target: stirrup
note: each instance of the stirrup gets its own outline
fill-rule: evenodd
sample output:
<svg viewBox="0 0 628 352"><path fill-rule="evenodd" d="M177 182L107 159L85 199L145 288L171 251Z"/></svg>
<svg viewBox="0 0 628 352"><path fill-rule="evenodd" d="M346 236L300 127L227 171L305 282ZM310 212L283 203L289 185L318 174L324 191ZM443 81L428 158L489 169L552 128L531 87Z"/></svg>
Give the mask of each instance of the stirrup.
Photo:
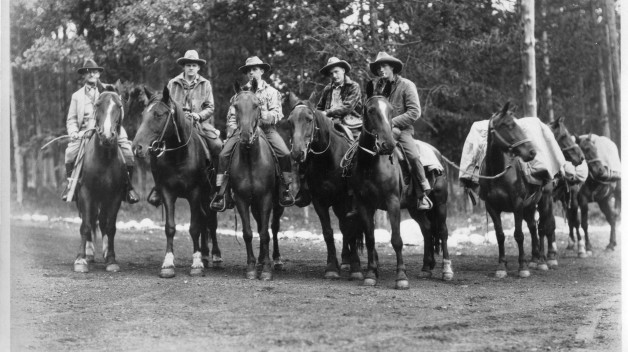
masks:
<svg viewBox="0 0 628 352"><path fill-rule="evenodd" d="M214 197L210 205L210 209L217 212L223 212L227 209L226 204L225 194L221 195L217 193Z"/></svg>
<svg viewBox="0 0 628 352"><path fill-rule="evenodd" d="M433 204L429 197L425 196L422 197L422 198L417 201L417 206L419 210L430 210L433 206Z"/></svg>
<svg viewBox="0 0 628 352"><path fill-rule="evenodd" d="M294 205L295 204L295 200L293 196L290 194L289 190L284 190L282 193L281 198L279 201L279 205L283 207L289 207Z"/></svg>
<svg viewBox="0 0 628 352"><path fill-rule="evenodd" d="M147 202L152 205L156 207L159 207L162 203L162 201L161 196L159 192L157 192L156 188L153 188L149 194L147 198Z"/></svg>

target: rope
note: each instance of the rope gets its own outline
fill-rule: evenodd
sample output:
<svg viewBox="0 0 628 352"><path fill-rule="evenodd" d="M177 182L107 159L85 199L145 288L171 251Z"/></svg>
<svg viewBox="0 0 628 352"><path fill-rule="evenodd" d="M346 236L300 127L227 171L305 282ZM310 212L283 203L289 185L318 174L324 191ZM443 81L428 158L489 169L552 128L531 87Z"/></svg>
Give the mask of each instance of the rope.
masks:
<svg viewBox="0 0 628 352"><path fill-rule="evenodd" d="M485 179L490 180L496 179L504 175L512 165L510 162L503 171L498 174L494 176L489 176L475 175L464 170L463 170L458 166L443 155L441 155L444 160L449 164L463 173L467 175L469 175L477 177L481 179Z"/></svg>

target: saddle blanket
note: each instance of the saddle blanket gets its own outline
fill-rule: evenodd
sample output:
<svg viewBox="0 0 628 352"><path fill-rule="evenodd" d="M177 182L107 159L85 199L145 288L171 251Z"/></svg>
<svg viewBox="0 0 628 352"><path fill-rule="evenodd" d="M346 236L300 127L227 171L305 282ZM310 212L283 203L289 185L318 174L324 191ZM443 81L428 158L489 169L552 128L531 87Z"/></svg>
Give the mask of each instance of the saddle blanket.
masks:
<svg viewBox="0 0 628 352"><path fill-rule="evenodd" d="M445 170L443 166L438 159L433 149L434 147L427 143L419 140L415 140L415 143L418 149L419 153L419 160L428 171L438 170L440 174Z"/></svg>
<svg viewBox="0 0 628 352"><path fill-rule="evenodd" d="M593 143L597 149L598 157L604 165L608 167L610 172L617 175L621 175L621 163L617 147L615 143L607 137L591 134L591 139ZM579 138L587 138L589 135L583 135Z"/></svg>
<svg viewBox="0 0 628 352"><path fill-rule="evenodd" d="M550 128L536 117L524 117L515 120L530 140L536 152L536 156L532 161L525 163L524 172L527 174L536 174L542 171L547 171L549 177L554 177L565 165L566 161L558 144L556 141ZM478 183L479 178L480 168L486 154L488 127L489 120L482 120L473 123L464 144L461 157L459 179L471 179L474 183Z"/></svg>

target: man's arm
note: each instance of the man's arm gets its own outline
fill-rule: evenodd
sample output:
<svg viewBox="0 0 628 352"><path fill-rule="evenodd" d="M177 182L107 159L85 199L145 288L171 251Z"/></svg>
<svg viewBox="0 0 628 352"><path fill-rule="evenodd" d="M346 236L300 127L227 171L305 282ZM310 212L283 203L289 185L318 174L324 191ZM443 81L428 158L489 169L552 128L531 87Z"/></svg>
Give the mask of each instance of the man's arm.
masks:
<svg viewBox="0 0 628 352"><path fill-rule="evenodd" d="M78 105L76 94L73 94L72 97L71 102L66 120L66 128L69 136L74 133L78 133L79 129L78 123L77 108L77 103Z"/></svg>
<svg viewBox="0 0 628 352"><path fill-rule="evenodd" d="M342 101L342 105L337 107L333 107L326 111L328 117L335 118L342 118L352 112L360 101L361 97L361 92L359 86L356 84L352 84L347 87L348 91L346 98Z"/></svg>
<svg viewBox="0 0 628 352"><path fill-rule="evenodd" d="M213 123L213 119L212 119L214 111L214 100L212 91L212 87L209 81L207 81L207 91L205 94L204 100L201 106L202 111L199 111L200 121L204 121L211 118L210 123Z"/></svg>
<svg viewBox="0 0 628 352"><path fill-rule="evenodd" d="M270 94L269 99L267 105L267 111L261 111L261 117L263 121L262 125L274 125L283 118L283 115L281 105L281 96L278 90L274 90L274 92Z"/></svg>
<svg viewBox="0 0 628 352"><path fill-rule="evenodd" d="M411 126L421 115L421 110L418 93L415 84L412 82L408 81L402 92L405 103L406 108L406 112L393 118L392 121L393 127L397 127L403 129Z"/></svg>

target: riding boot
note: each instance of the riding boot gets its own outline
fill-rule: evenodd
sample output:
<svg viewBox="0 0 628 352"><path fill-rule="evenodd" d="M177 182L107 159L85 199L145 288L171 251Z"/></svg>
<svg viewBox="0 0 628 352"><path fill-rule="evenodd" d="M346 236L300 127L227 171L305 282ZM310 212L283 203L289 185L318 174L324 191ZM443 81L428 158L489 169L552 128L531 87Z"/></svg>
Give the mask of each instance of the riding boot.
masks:
<svg viewBox="0 0 628 352"><path fill-rule="evenodd" d="M158 207L162 204L161 193L158 191L156 186L154 186L149 193L147 200L148 203L156 207Z"/></svg>
<svg viewBox="0 0 628 352"><path fill-rule="evenodd" d="M61 197L63 201L67 201L67 197L70 190L70 184L71 186L70 178L71 178L74 167L74 163L66 163L65 165L66 173L66 177L67 179L65 183L64 190ZM75 194L72 200L73 202L75 199Z"/></svg>
<svg viewBox="0 0 628 352"><path fill-rule="evenodd" d="M306 181L304 172L301 170L305 167L301 164L299 167L299 189L295 198L295 204L299 207L305 207L311 203L311 194L309 190L309 187Z"/></svg>
<svg viewBox="0 0 628 352"><path fill-rule="evenodd" d="M353 190L349 189L348 194L350 198L351 204L351 209L347 212L345 216L348 217L352 217L356 216L358 212L357 209L357 203L355 195L353 194Z"/></svg>
<svg viewBox="0 0 628 352"><path fill-rule="evenodd" d="M218 191L214 197L210 205L211 209L218 212L222 212L228 209L234 209L234 203L231 197L230 190L228 190L228 182L225 178L226 174L218 174L216 177L216 186L218 189ZM225 184L223 187L223 182Z"/></svg>
<svg viewBox="0 0 628 352"><path fill-rule="evenodd" d="M134 169L134 167L132 166L127 165L126 168L128 177L127 179L126 192L124 199L127 203L132 204L139 202L139 196L134 189L132 183L132 177Z"/></svg>
<svg viewBox="0 0 628 352"><path fill-rule="evenodd" d="M291 206L295 204L295 200L290 191L289 187L292 181L292 176L290 156L289 155L279 158L279 162L281 170L281 179L284 187L280 187L280 191L279 204L283 207L287 207Z"/></svg>
<svg viewBox="0 0 628 352"><path fill-rule="evenodd" d="M432 205L431 201L428 197L431 190L431 186L426 176L424 168L422 164L418 158L415 158L413 163L416 178L419 186L416 190L417 196L417 206L419 210L427 210L431 209Z"/></svg>

